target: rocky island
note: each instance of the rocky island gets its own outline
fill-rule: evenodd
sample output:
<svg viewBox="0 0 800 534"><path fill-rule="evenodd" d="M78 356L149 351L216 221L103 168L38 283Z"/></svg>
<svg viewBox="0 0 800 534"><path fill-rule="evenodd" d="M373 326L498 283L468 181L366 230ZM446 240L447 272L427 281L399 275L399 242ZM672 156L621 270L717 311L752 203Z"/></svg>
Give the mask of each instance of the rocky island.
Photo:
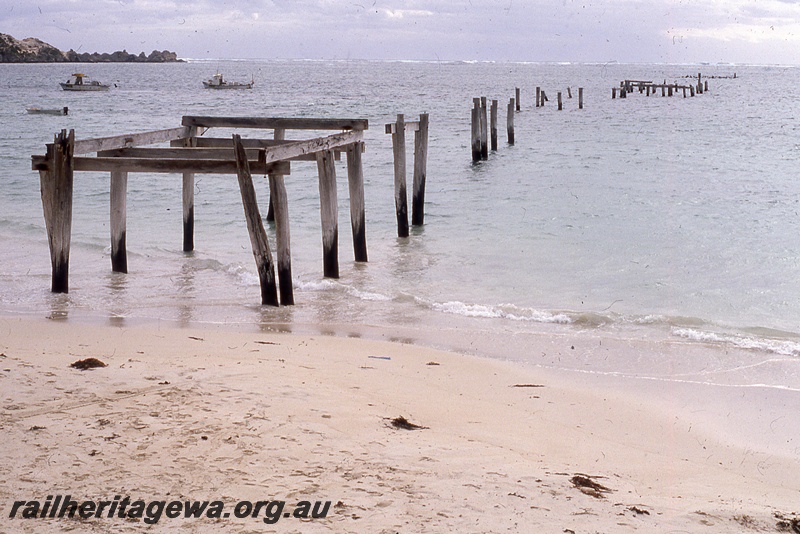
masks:
<svg viewBox="0 0 800 534"><path fill-rule="evenodd" d="M7 34L0 33L0 63L36 63L79 62L88 63L111 62L147 62L151 63L182 62L175 52L155 50L148 55L143 52L137 55L129 53L124 50L111 53L78 53L71 49L66 53L55 47L36 38L29 38L18 40Z"/></svg>

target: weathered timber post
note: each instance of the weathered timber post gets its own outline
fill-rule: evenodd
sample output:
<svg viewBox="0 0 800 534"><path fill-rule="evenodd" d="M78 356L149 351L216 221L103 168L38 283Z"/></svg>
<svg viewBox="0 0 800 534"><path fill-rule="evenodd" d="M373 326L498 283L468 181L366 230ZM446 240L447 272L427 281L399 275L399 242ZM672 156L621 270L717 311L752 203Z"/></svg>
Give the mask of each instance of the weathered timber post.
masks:
<svg viewBox="0 0 800 534"><path fill-rule="evenodd" d="M626 88L620 88L620 98L627 98L627 91L624 89Z"/></svg>
<svg viewBox="0 0 800 534"><path fill-rule="evenodd" d="M535 107L540 107L541 95L541 89L540 87L536 87L536 103Z"/></svg>
<svg viewBox="0 0 800 534"><path fill-rule="evenodd" d="M112 272L127 273L126 232L126 202L128 173L125 171L112 171L110 174L110 212L111 254Z"/></svg>
<svg viewBox="0 0 800 534"><path fill-rule="evenodd" d="M559 111L562 110L562 94L561 92L557 92L557 99L558 109Z"/></svg>
<svg viewBox="0 0 800 534"><path fill-rule="evenodd" d="M480 97L481 123L481 159L485 160L488 159L488 130L487 107L487 97Z"/></svg>
<svg viewBox="0 0 800 534"><path fill-rule="evenodd" d="M511 98L508 104L507 111L507 137L509 145L514 145L515 141L514 121L515 103L514 98Z"/></svg>
<svg viewBox="0 0 800 534"><path fill-rule="evenodd" d="M73 162L74 144L74 130L62 130L60 134L56 134L53 145L48 144L45 168L39 168L42 201L51 259L51 291L55 293L68 293L69 258L71 235L74 166Z"/></svg>
<svg viewBox="0 0 800 534"><path fill-rule="evenodd" d="M546 101L547 103L548 99L544 90L542 90L541 93L542 103L541 101L541 106L544 107Z"/></svg>
<svg viewBox="0 0 800 534"><path fill-rule="evenodd" d="M270 198L268 211L266 219L269 223L275 220L274 209L272 197L272 193L270 191ZM274 128L273 139L277 141L285 139L285 128Z"/></svg>
<svg viewBox="0 0 800 534"><path fill-rule="evenodd" d="M239 134L233 134L233 141L236 160L238 181L244 209L251 245L257 266L261 288L262 305L279 306L275 275L275 271L268 239L259 211L248 160Z"/></svg>
<svg viewBox="0 0 800 534"><path fill-rule="evenodd" d="M480 125L480 111L479 106L475 106L472 108L471 123L471 143L472 159L473 163L479 162L481 159Z"/></svg>
<svg viewBox="0 0 800 534"><path fill-rule="evenodd" d="M491 151L498 151L497 127L498 111L498 102L496 99L491 102L490 123Z"/></svg>
<svg viewBox="0 0 800 534"><path fill-rule="evenodd" d="M183 252L189 252L194 250L194 198L195 178L194 173L188 172L182 173L182 199L183 221ZM187 138L183 139L183 147L194 147L197 145L196 138L198 128L192 125L189 129L189 134Z"/></svg>
<svg viewBox="0 0 800 534"><path fill-rule="evenodd" d="M277 270L280 301L283 305L294 305L291 264L290 229L288 211L288 199L283 174L269 174L270 206L272 210L276 229Z"/></svg>
<svg viewBox="0 0 800 534"><path fill-rule="evenodd" d="M690 92L690 97L694 97L695 95L695 89L693 85L691 85L689 86Z"/></svg>
<svg viewBox="0 0 800 534"><path fill-rule="evenodd" d="M702 81L702 77L701 73L698 73L697 82L697 92L698 94L702 94L703 90Z"/></svg>
<svg viewBox="0 0 800 534"><path fill-rule="evenodd" d="M323 266L324 276L328 278L339 278L338 249L338 209L334 155L331 150L316 153L318 169L320 200L320 208L323 248ZM398 120L402 122L402 115L398 115ZM403 157L403 167L405 162Z"/></svg>
<svg viewBox="0 0 800 534"><path fill-rule="evenodd" d="M671 97L673 96L673 87L674 86L670 85L668 87L668 96Z"/></svg>
<svg viewBox="0 0 800 534"><path fill-rule="evenodd" d="M581 86L578 90L579 109L583 109L583 89Z"/></svg>
<svg viewBox="0 0 800 534"><path fill-rule="evenodd" d="M516 110L518 113L521 109L520 96L520 88L518 87L516 88L515 89L515 100Z"/></svg>
<svg viewBox="0 0 800 534"><path fill-rule="evenodd" d="M684 98L686 98L686 86L682 86L683 99Z"/></svg>
<svg viewBox="0 0 800 534"><path fill-rule="evenodd" d="M706 79L704 82L704 87L703 91L706 92L708 91L708 82Z"/></svg>
<svg viewBox="0 0 800 534"><path fill-rule="evenodd" d="M407 198L406 163L405 130L404 114L398 114L395 126L395 130L392 134L393 151L394 161L394 181L396 213L398 237L409 237Z"/></svg>
<svg viewBox="0 0 800 534"><path fill-rule="evenodd" d="M424 224L424 204L426 180L428 139L429 117L428 113L422 113L420 117L418 130L415 133L415 146L412 203L412 225L419 226ZM493 129L493 144L496 145L496 123ZM496 101L493 101L493 115L496 120Z"/></svg>
<svg viewBox="0 0 800 534"><path fill-rule="evenodd" d="M364 142L359 142L347 146L347 156L348 182L350 198L350 208L354 253L355 262L368 262L365 226L365 207L363 173L362 154L364 147Z"/></svg>
<svg viewBox="0 0 800 534"><path fill-rule="evenodd" d="M649 84L648 86L647 84L646 89L646 96L649 97L651 93Z"/></svg>
<svg viewBox="0 0 800 534"><path fill-rule="evenodd" d="M616 87L615 87L613 88L612 89L612 99L616 99Z"/></svg>
<svg viewBox="0 0 800 534"><path fill-rule="evenodd" d="M569 87L567 87L568 98L571 99L572 97L571 88Z"/></svg>
<svg viewBox="0 0 800 534"><path fill-rule="evenodd" d="M665 85L661 85L662 98L663 97L666 95L665 90Z"/></svg>

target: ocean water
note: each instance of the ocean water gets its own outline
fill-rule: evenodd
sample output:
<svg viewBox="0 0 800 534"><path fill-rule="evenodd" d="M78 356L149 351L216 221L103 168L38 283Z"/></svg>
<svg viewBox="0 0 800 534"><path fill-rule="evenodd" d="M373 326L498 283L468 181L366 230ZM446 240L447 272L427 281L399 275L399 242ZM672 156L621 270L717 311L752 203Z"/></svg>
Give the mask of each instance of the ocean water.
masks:
<svg viewBox="0 0 800 534"><path fill-rule="evenodd" d="M191 60L183 64L0 65L0 121L0 313L110 321L156 321L391 338L565 369L796 390L800 370L800 69L780 66L321 61L251 61ZM364 162L368 264L353 263L345 163L338 162L340 279L323 279L316 164L297 162L287 178L296 305L277 309L260 306L258 281L235 176L197 175L194 253L182 253L181 182L179 175L131 174L128 186L128 275L111 273L108 213L109 176L99 173L76 173L69 295L51 295L49 254L36 172L29 163L61 129L74 129L80 139L180 126L182 115L210 115L368 118ZM391 140L383 128L400 112L413 121L422 111L431 114L425 224L406 239L396 238ZM590 351L567 351L561 356L529 353L530 340L543 334L636 340L680 346L671 362L598 358ZM477 95L500 100L500 147L485 162L471 163L469 112ZM610 89L626 78L694 84L699 71L708 79L709 91L693 98L633 95L612 100ZM115 86L106 93L65 93L57 85L76 70ZM219 70L229 79L257 83L252 91L205 91L200 83ZM523 110L516 114L516 145L506 145L504 107L519 86ZM29 106L70 108L67 117L27 115ZM731 358L705 362L702 347L722 348ZM550 100L544 108L534 108L535 87L544 88ZM266 212L267 181L256 181L262 211ZM578 110L577 88L584 87L584 109ZM564 110L556 110L556 92L563 91ZM290 132L288 138L304 138L314 132ZM274 228L267 227L274 250Z"/></svg>

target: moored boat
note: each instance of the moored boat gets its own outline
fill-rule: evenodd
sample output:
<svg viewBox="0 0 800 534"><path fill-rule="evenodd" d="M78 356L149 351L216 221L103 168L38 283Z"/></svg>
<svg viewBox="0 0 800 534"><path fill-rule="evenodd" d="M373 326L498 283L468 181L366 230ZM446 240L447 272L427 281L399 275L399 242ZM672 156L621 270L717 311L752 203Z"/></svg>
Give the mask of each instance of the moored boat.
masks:
<svg viewBox="0 0 800 534"><path fill-rule="evenodd" d="M236 82L236 81L231 82L224 79L222 74L218 73L212 76L212 78L207 81L203 81L204 87L208 89L252 89L254 82L252 79L249 83Z"/></svg>
<svg viewBox="0 0 800 534"><path fill-rule="evenodd" d="M68 91L104 91L109 89L110 85L86 78L85 74L79 73L75 73L64 83L59 83L63 90Z"/></svg>
<svg viewBox="0 0 800 534"><path fill-rule="evenodd" d="M26 108L27 114L34 114L57 115L68 115L68 107L50 109L46 109L37 107Z"/></svg>

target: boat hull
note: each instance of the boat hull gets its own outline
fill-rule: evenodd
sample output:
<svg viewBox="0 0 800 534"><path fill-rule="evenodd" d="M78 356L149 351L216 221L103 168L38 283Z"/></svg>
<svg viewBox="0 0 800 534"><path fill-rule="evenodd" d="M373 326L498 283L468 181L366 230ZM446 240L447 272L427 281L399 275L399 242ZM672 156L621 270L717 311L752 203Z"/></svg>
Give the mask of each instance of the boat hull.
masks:
<svg viewBox="0 0 800 534"><path fill-rule="evenodd" d="M28 114L51 115L68 115L68 108L66 107L59 109L45 109L33 107L26 110Z"/></svg>
<svg viewBox="0 0 800 534"><path fill-rule="evenodd" d="M88 84L77 84L59 83L63 90L68 91L105 91L109 90L109 86L100 84L96 85Z"/></svg>
<svg viewBox="0 0 800 534"><path fill-rule="evenodd" d="M204 87L207 89L223 90L240 89L252 89L253 84L231 84L227 83L219 85L217 84L210 84L207 82L203 82Z"/></svg>

